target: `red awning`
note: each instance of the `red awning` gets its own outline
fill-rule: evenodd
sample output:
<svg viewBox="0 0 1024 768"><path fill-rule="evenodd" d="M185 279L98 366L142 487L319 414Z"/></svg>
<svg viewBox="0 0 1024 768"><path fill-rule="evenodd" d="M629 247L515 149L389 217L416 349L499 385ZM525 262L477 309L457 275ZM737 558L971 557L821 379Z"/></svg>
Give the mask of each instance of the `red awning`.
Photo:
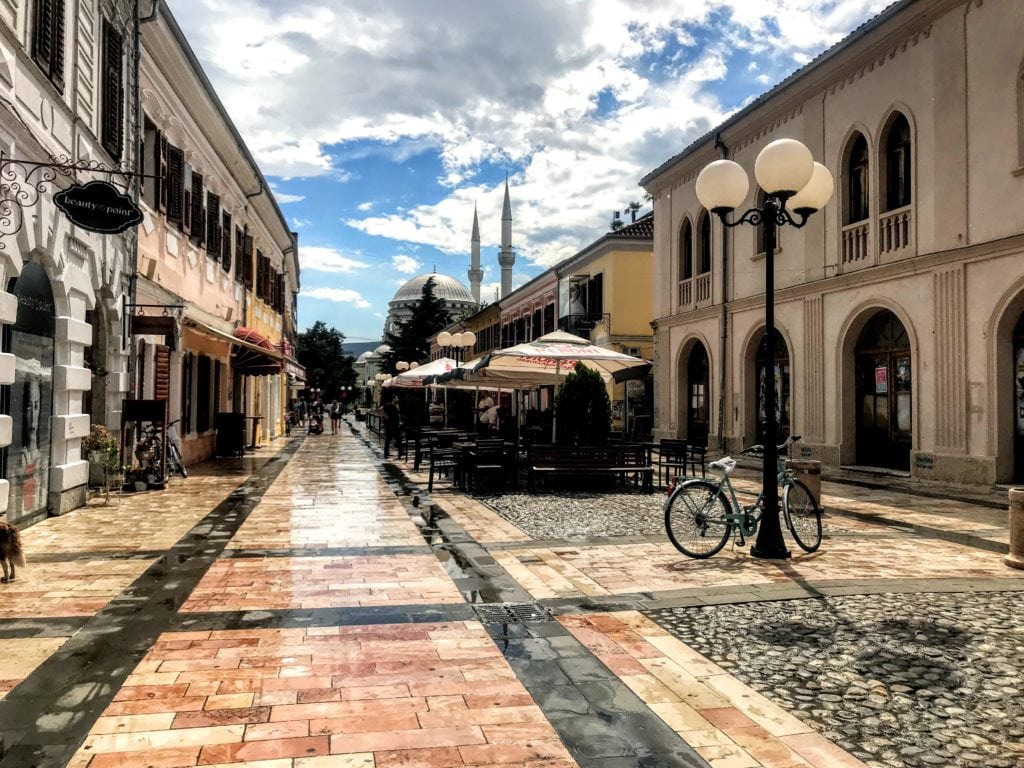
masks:
<svg viewBox="0 0 1024 768"><path fill-rule="evenodd" d="M279 374L283 369L281 353L276 350L268 338L252 329L245 327L238 327L235 331L235 341L232 351L232 365L235 371L243 375L261 376Z"/></svg>

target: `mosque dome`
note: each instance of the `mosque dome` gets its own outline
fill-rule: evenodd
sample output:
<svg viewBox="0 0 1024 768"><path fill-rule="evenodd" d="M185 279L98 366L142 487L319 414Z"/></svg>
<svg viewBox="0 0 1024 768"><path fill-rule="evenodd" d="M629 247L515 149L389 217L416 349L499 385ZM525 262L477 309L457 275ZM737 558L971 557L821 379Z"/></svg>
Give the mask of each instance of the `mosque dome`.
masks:
<svg viewBox="0 0 1024 768"><path fill-rule="evenodd" d="M434 296L446 302L477 304L468 288L456 279L446 275L434 272L415 277L404 284L393 297L392 302L417 302L421 299L423 287L430 278L434 278Z"/></svg>

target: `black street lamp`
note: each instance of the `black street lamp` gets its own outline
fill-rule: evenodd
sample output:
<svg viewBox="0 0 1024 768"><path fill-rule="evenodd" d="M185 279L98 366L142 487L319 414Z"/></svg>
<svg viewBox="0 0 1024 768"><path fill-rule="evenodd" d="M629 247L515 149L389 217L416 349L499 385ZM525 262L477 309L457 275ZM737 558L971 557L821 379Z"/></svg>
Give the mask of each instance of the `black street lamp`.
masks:
<svg viewBox="0 0 1024 768"><path fill-rule="evenodd" d="M791 556L783 539L779 516L777 477L778 454L774 373L775 347L774 290L774 253L778 226L803 227L811 215L823 207L833 195L833 177L824 166L814 161L809 148L794 139L780 139L767 144L755 160L754 173L758 184L766 195L763 207L747 209L734 223L727 222L727 216L745 201L749 188L749 180L742 166L730 160L716 160L703 169L696 180L695 191L702 205L720 218L725 227L732 228L744 223L763 227L765 250L765 328L766 364L770 367L764 378L765 436L762 482L763 513L755 544L750 553L757 558L782 559Z"/></svg>

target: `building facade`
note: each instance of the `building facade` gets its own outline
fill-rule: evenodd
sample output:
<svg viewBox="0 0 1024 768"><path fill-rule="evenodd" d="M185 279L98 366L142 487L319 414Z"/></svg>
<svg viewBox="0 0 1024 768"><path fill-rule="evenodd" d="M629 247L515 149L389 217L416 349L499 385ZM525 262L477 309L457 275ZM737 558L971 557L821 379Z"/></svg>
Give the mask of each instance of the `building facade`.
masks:
<svg viewBox="0 0 1024 768"><path fill-rule="evenodd" d="M11 522L23 524L79 506L85 501L89 465L81 453L81 439L88 434L91 421L117 426L122 396L128 391L129 348L124 333L124 307L121 300L130 283L135 232L104 235L75 226L55 205L54 195L74 185L103 180L130 198L136 192L134 111L134 3L109 0L13 0L0 4L0 190L0 321L4 326L3 352L0 356L0 447L0 508Z"/></svg>
<svg viewBox="0 0 1024 768"><path fill-rule="evenodd" d="M758 441L763 423L762 382L775 386L781 430L804 436L803 455L834 465L872 467L937 480L986 483L1024 481L1024 221L1019 214L1024 204L1024 17L1016 0L902 0L642 180L655 204L656 437L688 437L694 433L696 391L708 392L710 442L731 451ZM751 176L755 157L768 142L785 136L803 141L836 179L835 198L802 229L783 227L775 262L777 343L771 352L764 345L764 248L759 229L747 226L727 230L699 205L693 187L704 165L724 155L742 164ZM760 202L754 187L744 208Z"/></svg>
<svg viewBox="0 0 1024 768"><path fill-rule="evenodd" d="M177 424L186 464L211 457L217 448L218 431L240 429L239 415L244 415L246 446L284 433L283 417L291 395L289 384L302 379L292 354L295 342L295 298L298 288L297 236L290 231L267 183L212 88L173 17L165 7L142 29L141 98L143 117L141 165L145 172L141 201L144 218L140 228L134 318L171 315L175 321L171 333L153 334L151 322L135 322L132 332L137 365L131 391L136 399L166 400L169 421ZM218 419L218 414L235 414L235 419Z"/></svg>

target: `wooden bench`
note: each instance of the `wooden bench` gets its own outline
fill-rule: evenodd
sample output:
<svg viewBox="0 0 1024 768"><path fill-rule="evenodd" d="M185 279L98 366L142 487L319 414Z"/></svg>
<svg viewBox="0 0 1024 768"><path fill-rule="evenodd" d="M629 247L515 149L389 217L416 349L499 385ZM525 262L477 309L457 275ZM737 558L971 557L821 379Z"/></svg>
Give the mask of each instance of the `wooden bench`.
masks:
<svg viewBox="0 0 1024 768"><path fill-rule="evenodd" d="M650 450L640 445L590 446L560 446L534 445L529 448L527 463L528 489L533 492L537 476L548 477L559 474L568 474L580 476L601 475L617 475L638 478L644 490L651 491L654 469L651 464Z"/></svg>

